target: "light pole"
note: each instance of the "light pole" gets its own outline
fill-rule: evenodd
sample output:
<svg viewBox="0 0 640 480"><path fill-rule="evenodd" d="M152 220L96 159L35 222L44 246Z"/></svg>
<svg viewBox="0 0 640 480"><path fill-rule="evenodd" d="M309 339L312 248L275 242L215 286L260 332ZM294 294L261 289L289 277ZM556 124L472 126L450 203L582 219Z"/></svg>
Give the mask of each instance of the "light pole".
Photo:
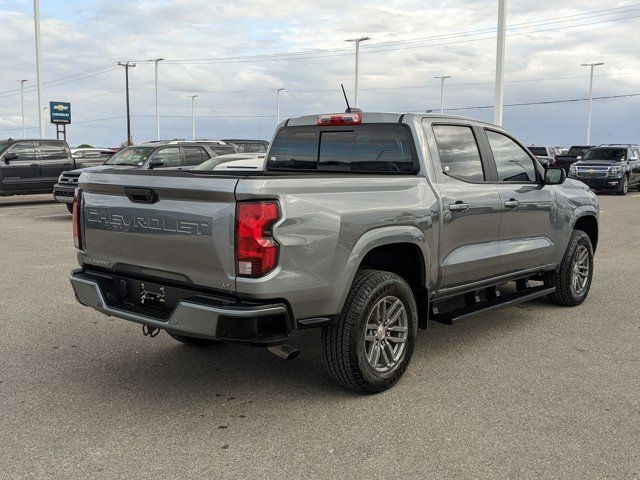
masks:
<svg viewBox="0 0 640 480"><path fill-rule="evenodd" d="M449 78L451 78L451 76L437 76L433 78L439 79L441 80L440 97L440 113L443 114L444 112L444 88L445 80Z"/></svg>
<svg viewBox="0 0 640 480"><path fill-rule="evenodd" d="M497 47L496 54L496 72L495 87L494 110L494 124L502 126L503 120L504 96L504 77L505 55L506 31L507 0L499 0L498 15Z"/></svg>
<svg viewBox="0 0 640 480"><path fill-rule="evenodd" d="M45 131L44 110L42 88L42 73L40 53L40 23L39 4L39 0L34 0L34 14L35 36L36 73L37 77L38 114L39 122L39 138L45 138Z"/></svg>
<svg viewBox="0 0 640 480"><path fill-rule="evenodd" d="M132 146L131 129L130 109L129 94L129 68L137 67L135 63L131 63L127 61L128 62L118 62L118 65L125 68L125 78L126 100L126 107L127 129L127 146Z"/></svg>
<svg viewBox="0 0 640 480"><path fill-rule="evenodd" d="M591 63L581 64L581 66L590 67L590 76L589 91L588 110L587 127L586 144L589 145L591 144L591 131L592 113L593 93L593 89L594 67L604 65L604 62L598 62L596 63Z"/></svg>
<svg viewBox="0 0 640 480"><path fill-rule="evenodd" d="M195 114L195 99L199 96L194 94L189 96L191 99L192 119L192 140L196 140L196 135Z"/></svg>
<svg viewBox="0 0 640 480"><path fill-rule="evenodd" d="M355 76L354 99L354 103L356 108L360 107L359 106L359 56L360 42L370 40L370 37L358 37L360 38L350 39L346 40L346 42L351 42L355 43L356 50L355 53Z"/></svg>
<svg viewBox="0 0 640 480"><path fill-rule="evenodd" d="M24 83L29 80L23 79L19 80L20 84L21 106L21 117L22 135L23 139L26 138L25 124L24 105Z"/></svg>
<svg viewBox="0 0 640 480"><path fill-rule="evenodd" d="M276 126L279 125L280 121L280 92L284 90L284 88L277 88L276 91Z"/></svg>
<svg viewBox="0 0 640 480"><path fill-rule="evenodd" d="M159 106L159 89L158 70L158 66L159 62L165 60L162 58L149 60L154 62L155 66L155 104L156 126L157 140L160 140L160 127Z"/></svg>

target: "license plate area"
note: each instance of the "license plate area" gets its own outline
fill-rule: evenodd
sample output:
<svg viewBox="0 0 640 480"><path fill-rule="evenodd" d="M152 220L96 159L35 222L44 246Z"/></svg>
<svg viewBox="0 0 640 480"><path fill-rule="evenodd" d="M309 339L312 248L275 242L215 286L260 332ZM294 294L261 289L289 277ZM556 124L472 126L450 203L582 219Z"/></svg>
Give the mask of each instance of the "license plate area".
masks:
<svg viewBox="0 0 640 480"><path fill-rule="evenodd" d="M119 278L114 278L106 281L102 287L105 294L105 300L110 307L118 309L122 309L143 315L148 316L162 320L166 320L170 317L171 313L179 301L177 288L143 280Z"/></svg>

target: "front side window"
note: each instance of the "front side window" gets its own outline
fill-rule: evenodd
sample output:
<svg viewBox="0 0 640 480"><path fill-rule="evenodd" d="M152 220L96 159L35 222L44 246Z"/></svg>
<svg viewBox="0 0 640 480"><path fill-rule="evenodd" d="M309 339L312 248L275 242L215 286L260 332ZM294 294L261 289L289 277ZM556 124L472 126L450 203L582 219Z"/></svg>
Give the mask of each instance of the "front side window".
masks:
<svg viewBox="0 0 640 480"><path fill-rule="evenodd" d="M464 181L473 182L481 182L485 180L485 176L481 159L477 143L471 127L466 126L444 125L436 125L433 127L443 172L447 175Z"/></svg>
<svg viewBox="0 0 640 480"><path fill-rule="evenodd" d="M255 144L251 144L252 148L252 151L255 153L266 153L266 148L265 144L259 143L253 143Z"/></svg>
<svg viewBox="0 0 640 480"><path fill-rule="evenodd" d="M164 167L177 167L181 165L181 160L180 151L179 147L167 147L159 150L154 156L155 159L160 159L162 162L161 168Z"/></svg>
<svg viewBox="0 0 640 480"><path fill-rule="evenodd" d="M534 162L524 149L510 138L500 133L487 130L486 132L493 154L496 166L499 181L510 182L535 182L537 178Z"/></svg>
<svg viewBox="0 0 640 480"><path fill-rule="evenodd" d="M35 146L34 142L19 142L12 145L7 151L7 153L17 154L17 157L13 160L32 161L36 161Z"/></svg>
<svg viewBox="0 0 640 480"><path fill-rule="evenodd" d="M147 159L153 152L156 148L152 147L128 147L119 151L108 159L105 165L140 166L142 166Z"/></svg>

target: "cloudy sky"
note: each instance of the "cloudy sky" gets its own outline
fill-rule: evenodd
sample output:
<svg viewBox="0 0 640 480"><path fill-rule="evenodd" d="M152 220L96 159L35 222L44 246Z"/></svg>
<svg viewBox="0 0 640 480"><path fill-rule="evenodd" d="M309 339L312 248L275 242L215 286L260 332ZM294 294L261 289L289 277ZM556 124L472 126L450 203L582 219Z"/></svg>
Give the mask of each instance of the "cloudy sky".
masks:
<svg viewBox="0 0 640 480"><path fill-rule="evenodd" d="M248 137L271 138L275 122L275 88L285 88L281 96L281 117L344 110L339 85L342 81L352 97L354 56L352 46L343 40L366 35L372 39L362 44L360 107L368 111L422 111L439 108L439 75L451 75L445 92L448 112L491 120L493 103L497 0L374 0L360 1L278 0L192 1L184 0L40 0L41 15L44 100L72 101L73 124L68 127L69 144L117 145L126 139L124 71L116 62L129 60L138 64L130 73L133 142L155 139L154 66L148 59L163 57L160 67L161 137L166 138L189 138L191 134L191 95L196 93L197 136L201 138ZM509 0L505 104L505 126L527 143L565 145L585 142L588 83L588 70L579 64L594 61L607 62L596 70L594 96L607 98L594 100L593 137L594 142L640 142L640 3L612 0ZM0 36L2 73L0 80L0 137L21 137L19 79L28 79L25 97L27 136L38 136L32 0L0 0ZM47 136L55 137L54 127L47 125Z"/></svg>

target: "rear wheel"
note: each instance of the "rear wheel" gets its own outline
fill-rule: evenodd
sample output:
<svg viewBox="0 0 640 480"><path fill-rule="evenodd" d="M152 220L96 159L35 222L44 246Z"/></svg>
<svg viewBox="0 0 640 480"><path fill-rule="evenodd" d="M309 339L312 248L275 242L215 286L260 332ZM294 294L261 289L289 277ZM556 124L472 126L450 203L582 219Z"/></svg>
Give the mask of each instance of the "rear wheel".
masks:
<svg viewBox="0 0 640 480"><path fill-rule="evenodd" d="M195 337L185 336L180 335L172 333L167 330L167 334L176 340L187 345L203 347L221 343L220 341L212 339L207 339Z"/></svg>
<svg viewBox="0 0 640 480"><path fill-rule="evenodd" d="M69 212L69 213L73 213L73 204L67 204L69 203L65 204Z"/></svg>
<svg viewBox="0 0 640 480"><path fill-rule="evenodd" d="M556 292L549 295L549 299L554 303L565 306L576 306L582 303L586 298L591 286L593 271L593 250L591 242L587 234L580 230L573 230L569 243L558 272L550 273L547 279L547 285L556 287Z"/></svg>
<svg viewBox="0 0 640 480"><path fill-rule="evenodd" d="M322 339L323 355L331 375L341 386L359 393L376 393L390 388L402 377L410 361L413 352L418 323L416 302L410 286L398 275L388 272L369 270L362 270L356 276L342 311L335 324L323 330Z"/></svg>
<svg viewBox="0 0 640 480"><path fill-rule="evenodd" d="M617 190L617 194L623 196L627 194L628 193L629 185L629 180L628 176L625 176L622 181L618 191Z"/></svg>

